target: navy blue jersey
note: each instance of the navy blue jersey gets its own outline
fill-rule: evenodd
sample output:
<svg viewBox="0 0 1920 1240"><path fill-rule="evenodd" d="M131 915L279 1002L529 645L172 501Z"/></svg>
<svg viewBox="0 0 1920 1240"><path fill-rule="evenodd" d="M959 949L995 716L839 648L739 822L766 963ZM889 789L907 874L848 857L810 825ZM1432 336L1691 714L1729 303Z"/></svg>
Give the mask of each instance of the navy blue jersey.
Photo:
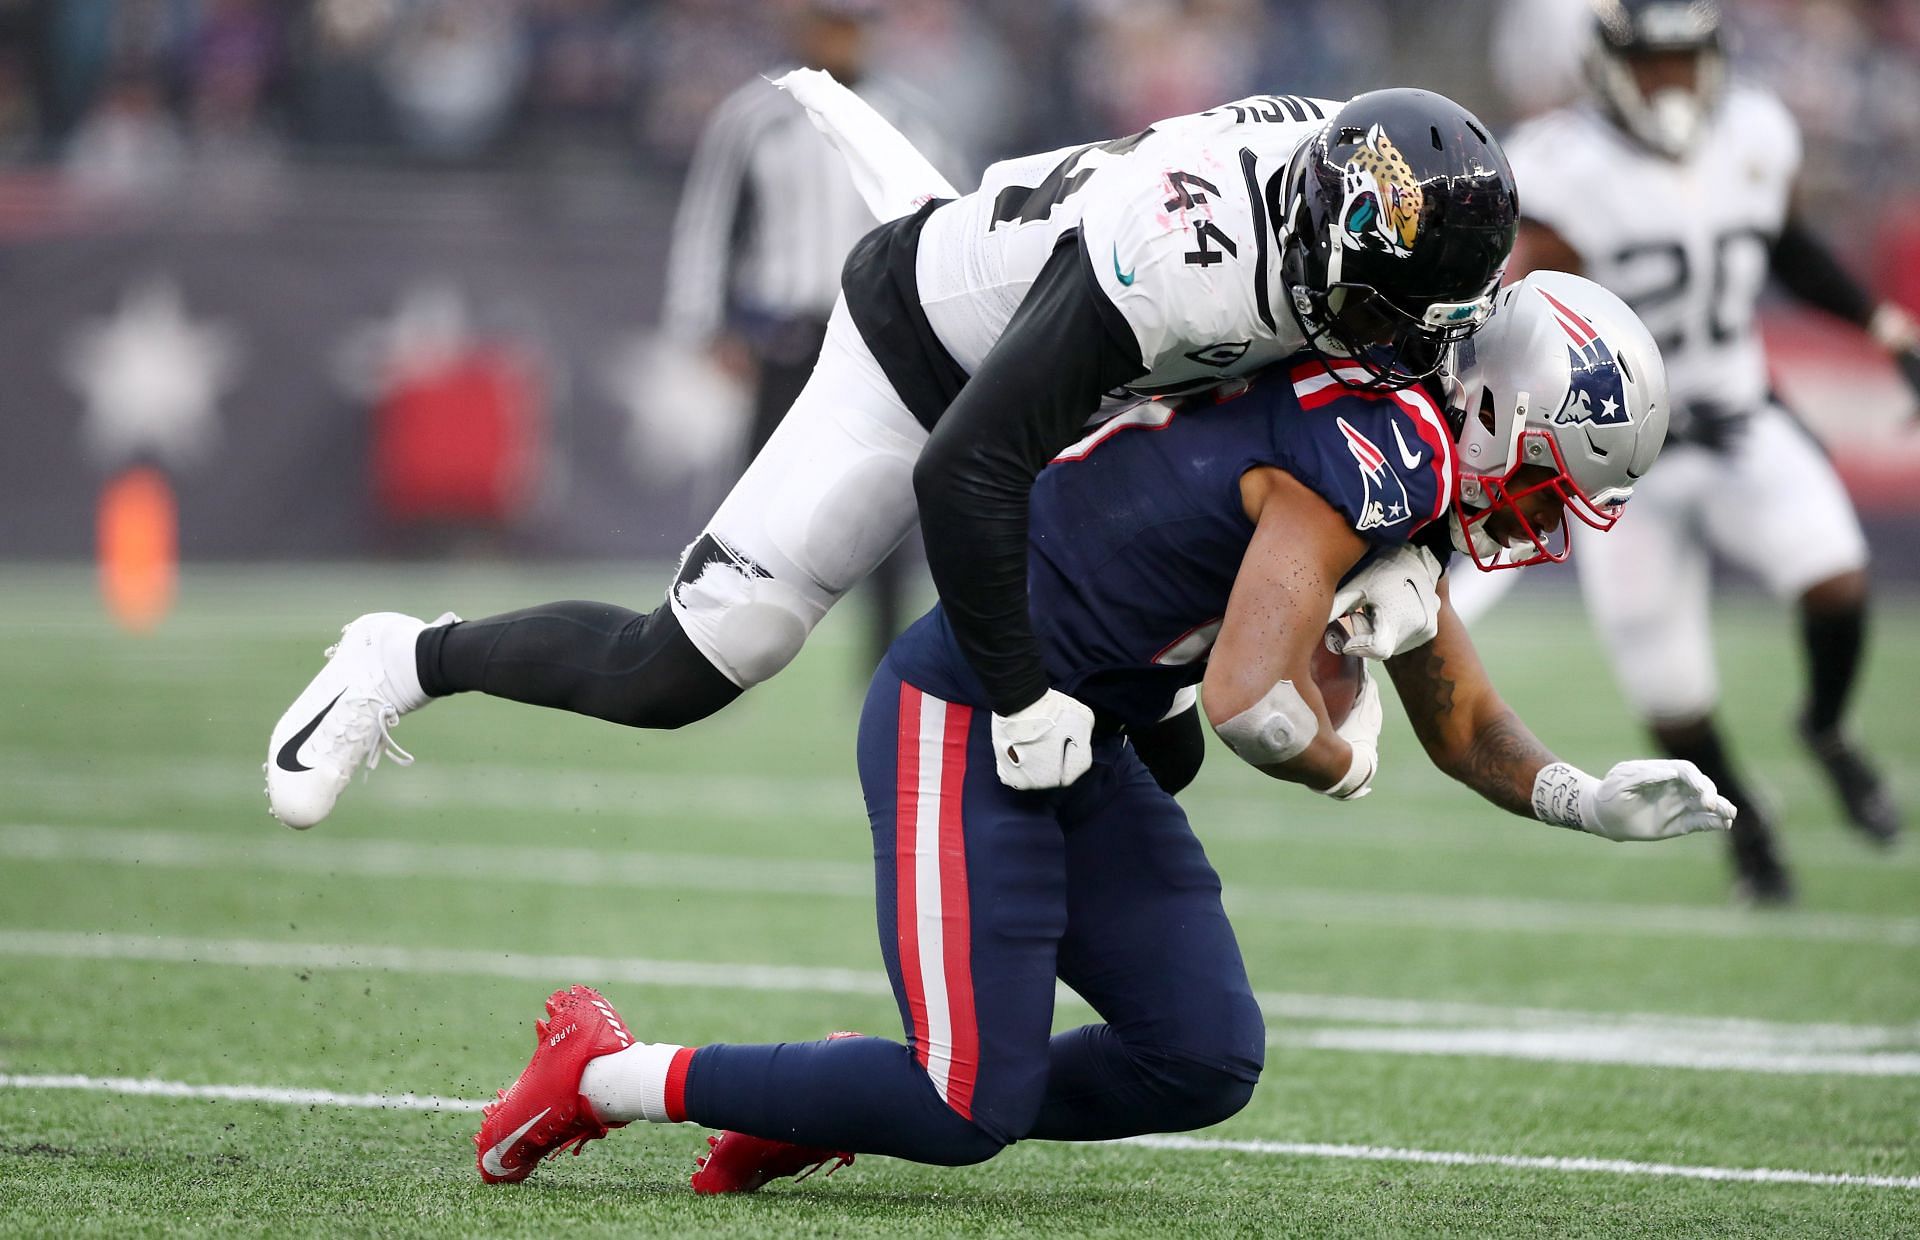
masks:
<svg viewBox="0 0 1920 1240"><path fill-rule="evenodd" d="M1180 412L1157 402L1138 406L1107 422L1056 459L1036 480L1030 503L1029 604L1052 684L1116 723L1138 726L1163 718L1179 688L1199 681L1254 528L1244 512L1239 485L1242 475L1255 467L1276 466L1324 498L1376 551L1404 543L1440 516L1452 501L1452 442L1433 400L1420 390L1368 395L1345 387L1319 361L1302 361L1269 370L1246 393L1223 403ZM896 642L893 658L903 677L949 700L978 703L984 700L937 609Z"/></svg>

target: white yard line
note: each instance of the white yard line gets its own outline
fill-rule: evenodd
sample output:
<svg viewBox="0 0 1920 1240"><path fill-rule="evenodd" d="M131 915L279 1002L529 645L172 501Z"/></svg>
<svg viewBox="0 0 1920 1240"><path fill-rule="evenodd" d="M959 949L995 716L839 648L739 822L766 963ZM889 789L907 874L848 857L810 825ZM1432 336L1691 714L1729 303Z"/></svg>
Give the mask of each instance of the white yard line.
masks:
<svg viewBox="0 0 1920 1240"><path fill-rule="evenodd" d="M69 1090L137 1096L366 1109L441 1112L478 1112L486 1105L482 1101L414 1094L386 1095L370 1093L348 1093L308 1088L242 1085L206 1085L146 1078L96 1077L81 1075L0 1075L0 1088Z"/></svg>
<svg viewBox="0 0 1920 1240"><path fill-rule="evenodd" d="M292 835L264 824L260 837L250 840L207 833L0 823L0 857L194 869L231 869L405 879L446 878L503 883L534 882L651 889L677 887L740 893L869 898L872 872L862 863L801 859L754 859L732 855L375 841ZM1459 931L1850 943L1900 948L1920 947L1920 918L1836 913L1763 913L1727 908L1404 893L1367 889L1275 888L1228 883L1225 901L1234 916L1282 921L1455 932Z"/></svg>
<svg viewBox="0 0 1920 1240"><path fill-rule="evenodd" d="M0 857L29 861L98 863L195 870L240 870L400 879L440 878L492 882L536 881L572 886L657 889L668 888L871 898L874 883L870 866L844 862L585 849L553 846L531 847L305 838L271 825L252 838L196 832L0 823Z"/></svg>
<svg viewBox="0 0 1920 1240"><path fill-rule="evenodd" d="M1889 1048L1920 1049L1920 1023L1897 1025L1772 1021L1749 1018L1707 1017L1633 1011L1615 1012L1469 1002L1262 991L1257 997L1268 1019L1301 1023L1354 1023L1381 1026L1425 1026L1623 1030L1641 1037L1688 1037L1714 1040L1724 1046L1791 1047L1832 1051L1856 1051Z"/></svg>
<svg viewBox="0 0 1920 1240"><path fill-rule="evenodd" d="M1617 1159L1542 1157L1336 1144L1198 1138L1174 1135L1135 1137L1123 1143L1157 1149L1206 1152L1228 1152L1299 1158L1318 1158L1456 1166L1492 1166L1517 1169L1741 1182L1863 1187L1920 1190L1920 1176L1893 1176L1653 1163Z"/></svg>
<svg viewBox="0 0 1920 1240"><path fill-rule="evenodd" d="M1648 1029L1618 1028L1502 1028L1480 1029L1434 1028L1283 1030L1270 1034L1269 1045L1386 1054L1486 1057L1544 1062L1828 1076L1920 1077L1920 1053L1860 1053L1834 1052L1782 1042L1769 1045L1725 1043L1716 1038L1684 1033L1658 1034Z"/></svg>
<svg viewBox="0 0 1920 1240"><path fill-rule="evenodd" d="M1395 1054L1457 1054L1567 1062L1825 1075L1920 1076L1920 1026L1808 1024L1588 1012L1290 993L1262 993L1258 1001L1275 1026L1269 1038L1276 1045ZM879 997L891 994L881 971L583 956L544 956L470 950L9 930L0 932L0 957L121 960L182 964L507 977L553 985L572 980L726 990L832 993ZM1298 1023L1356 1021L1393 1025L1494 1024L1496 1028L1298 1029ZM1061 1001L1082 1008L1079 998L1062 988Z"/></svg>
<svg viewBox="0 0 1920 1240"><path fill-rule="evenodd" d="M1220 1139L1169 1135L1139 1137L1107 1144L1110 1148L1139 1147L1172 1151L1252 1154L1307 1159L1330 1159L1454 1166L1490 1166L1525 1170L1719 1181L1920 1190L1920 1176L1895 1176L1656 1163L1614 1159L1547 1157L1341 1144ZM482 1101L414 1094L386 1095L258 1085L204 1085L147 1078L108 1078L79 1075L0 1075L0 1089L81 1091L143 1097L426 1112L474 1112L484 1105Z"/></svg>
<svg viewBox="0 0 1920 1240"><path fill-rule="evenodd" d="M1866 914L1794 912L1776 913L1730 908L1390 892L1371 889L1258 888L1228 883L1226 903L1234 917L1258 916L1276 920L1419 929L1443 933L1469 930L1500 933L1601 935L1608 937L1675 937L1863 944L1897 948L1920 947L1920 918Z"/></svg>

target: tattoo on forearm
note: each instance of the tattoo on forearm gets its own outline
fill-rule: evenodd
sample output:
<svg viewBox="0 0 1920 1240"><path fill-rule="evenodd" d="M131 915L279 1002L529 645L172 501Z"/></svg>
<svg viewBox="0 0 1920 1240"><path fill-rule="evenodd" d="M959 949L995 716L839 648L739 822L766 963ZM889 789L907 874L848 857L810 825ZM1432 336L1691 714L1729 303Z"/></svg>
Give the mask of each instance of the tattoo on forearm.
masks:
<svg viewBox="0 0 1920 1240"><path fill-rule="evenodd" d="M1475 730L1461 759L1446 765L1449 773L1497 805L1524 816L1532 816L1532 784L1539 767L1555 759L1514 713L1508 710ZM1453 718L1457 681L1449 674L1445 658L1428 646L1389 661L1388 668L1418 739L1431 753L1448 751L1447 728L1461 722Z"/></svg>
<svg viewBox="0 0 1920 1240"><path fill-rule="evenodd" d="M1440 741L1442 725L1452 712L1455 689L1454 681L1446 675L1445 660L1428 645L1389 662L1388 668L1411 723L1423 745L1430 748Z"/></svg>
<svg viewBox="0 0 1920 1240"><path fill-rule="evenodd" d="M1535 777L1541 767L1554 761L1554 757L1511 710L1477 729L1466 754L1452 773L1490 801L1521 816L1532 817L1532 790Z"/></svg>

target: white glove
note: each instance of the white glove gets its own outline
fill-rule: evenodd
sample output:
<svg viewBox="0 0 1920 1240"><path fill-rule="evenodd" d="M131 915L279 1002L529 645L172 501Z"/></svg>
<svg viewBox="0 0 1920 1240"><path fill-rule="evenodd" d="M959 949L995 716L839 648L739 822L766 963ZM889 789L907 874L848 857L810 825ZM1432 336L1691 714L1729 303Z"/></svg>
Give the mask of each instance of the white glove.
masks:
<svg viewBox="0 0 1920 1240"><path fill-rule="evenodd" d="M1729 829L1738 811L1690 761L1648 758L1618 763L1600 780L1564 763L1552 763L1538 774L1532 796L1535 816L1544 821L1575 827L1614 841L1650 841L1676 837L1698 831Z"/></svg>
<svg viewBox="0 0 1920 1240"><path fill-rule="evenodd" d="M1020 791L1052 789L1070 785L1091 769L1093 712L1071 696L1051 689L1032 705L1010 716L992 715L991 731L998 777L1005 786Z"/></svg>
<svg viewBox="0 0 1920 1240"><path fill-rule="evenodd" d="M1336 593L1331 618L1348 632L1342 644L1329 635L1329 647L1340 646L1333 651L1381 661L1428 643L1437 636L1439 609L1437 585L1442 569L1436 557L1423 547L1403 546L1376 558Z"/></svg>
<svg viewBox="0 0 1920 1240"><path fill-rule="evenodd" d="M1335 731L1353 749L1353 758L1347 773L1342 779L1323 791L1325 795L1342 800L1353 800L1367 795L1378 766L1378 740L1383 720L1382 698L1369 670L1362 664L1362 684L1347 718Z"/></svg>

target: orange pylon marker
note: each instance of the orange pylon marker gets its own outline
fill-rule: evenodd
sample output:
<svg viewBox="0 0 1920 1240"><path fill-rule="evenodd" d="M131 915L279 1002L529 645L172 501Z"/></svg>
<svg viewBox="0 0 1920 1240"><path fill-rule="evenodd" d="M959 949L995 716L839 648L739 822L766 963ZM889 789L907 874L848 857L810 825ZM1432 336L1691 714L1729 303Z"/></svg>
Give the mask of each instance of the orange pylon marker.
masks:
<svg viewBox="0 0 1920 1240"><path fill-rule="evenodd" d="M102 491L97 512L97 550L100 587L109 612L123 629L137 633L150 632L167 616L176 595L178 566L178 520L176 499L164 473L150 466L135 466L112 478Z"/></svg>

